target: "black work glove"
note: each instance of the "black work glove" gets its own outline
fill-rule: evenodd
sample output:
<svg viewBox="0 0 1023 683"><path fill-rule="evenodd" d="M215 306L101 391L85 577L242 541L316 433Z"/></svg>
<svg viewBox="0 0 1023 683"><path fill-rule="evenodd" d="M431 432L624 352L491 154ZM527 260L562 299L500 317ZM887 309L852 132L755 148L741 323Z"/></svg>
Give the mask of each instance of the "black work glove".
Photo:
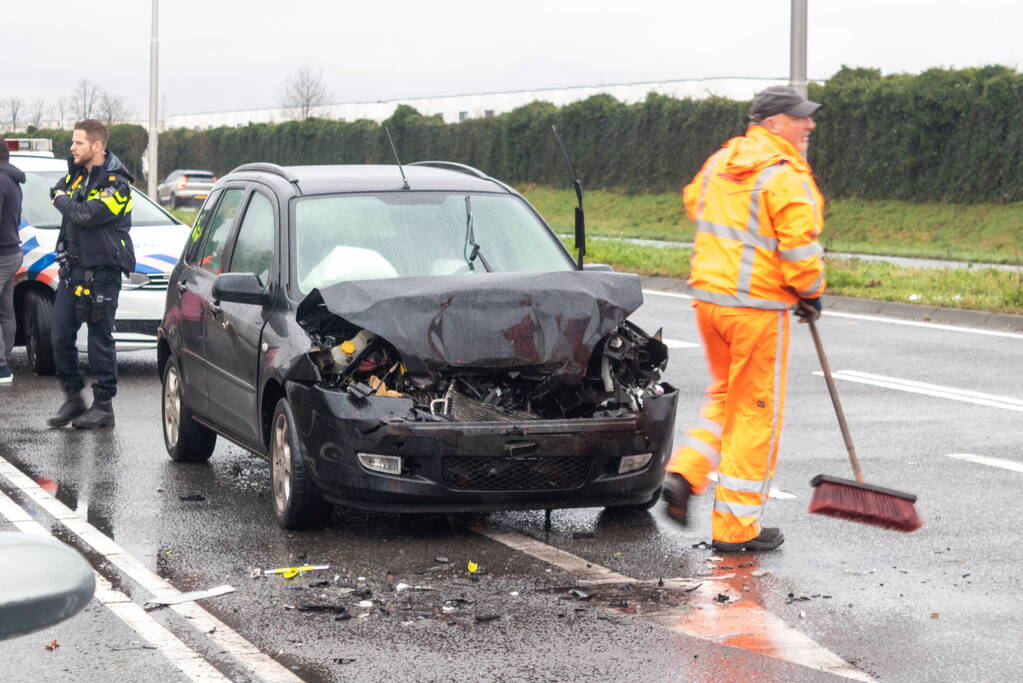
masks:
<svg viewBox="0 0 1023 683"><path fill-rule="evenodd" d="M799 302L794 310L794 315L800 318L800 322L804 323L817 320L821 316L822 306L821 297L815 298L800 298Z"/></svg>

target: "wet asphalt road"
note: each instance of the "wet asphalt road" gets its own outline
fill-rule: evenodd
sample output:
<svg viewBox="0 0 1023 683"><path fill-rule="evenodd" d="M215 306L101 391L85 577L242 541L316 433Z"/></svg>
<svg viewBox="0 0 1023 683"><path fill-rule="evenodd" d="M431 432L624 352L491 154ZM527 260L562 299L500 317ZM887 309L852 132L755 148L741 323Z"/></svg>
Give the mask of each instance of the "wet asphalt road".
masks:
<svg viewBox="0 0 1023 683"><path fill-rule="evenodd" d="M693 636L719 612L760 609L878 680L1014 680L1021 665L1020 537L1014 516L1023 473L946 456L964 452L1023 464L1023 423L1019 410L837 380L868 481L917 493L926 527L910 536L806 514L810 478L821 471L847 477L848 464L807 331L798 327L793 335L786 424L775 487L795 497L772 500L765 521L783 527L788 541L775 554L722 556L692 546L709 538L709 499L695 500L690 529L675 528L661 513L612 514L596 509L554 511L549 532L542 511L469 517L396 515L337 510L328 529L301 533L281 531L272 520L268 464L222 440L208 465L177 465L167 459L160 430L159 384L152 351L122 355L116 428L101 432L45 429L44 420L58 398L54 381L26 375L23 351L15 352L15 385L0 388L0 455L183 592L228 583L238 591L199 603L240 635L305 680L379 679L406 680L832 680L834 676L772 656L774 635L753 619L739 621L739 630L710 632L710 640ZM820 323L832 367L1022 400L1023 335L1007 338L830 316ZM96 601L81 615L50 629L0 644L5 680L188 680L168 661ZM523 534L633 579L729 576L719 584L727 604L648 584L583 587L593 598L582 602L567 593L579 580L574 573L488 539L473 529ZM98 553L91 551L2 476L0 489L59 537L84 550L98 570L140 605L151 594ZM699 347L673 349L667 380L682 388L676 438L699 409L706 375ZM666 339L699 342L687 300L651 295L634 320L650 331L663 325ZM176 613L165 609L148 613L233 681L255 677ZM249 578L249 570L305 564L332 566L294 578ZM659 609L674 610L681 633L666 629L644 617ZM353 618L294 609L309 604L344 604ZM374 604L365 609L347 588L364 576ZM399 582L435 590L394 592ZM476 578L465 570L470 559L483 568ZM61 647L49 652L42 647L56 638Z"/></svg>

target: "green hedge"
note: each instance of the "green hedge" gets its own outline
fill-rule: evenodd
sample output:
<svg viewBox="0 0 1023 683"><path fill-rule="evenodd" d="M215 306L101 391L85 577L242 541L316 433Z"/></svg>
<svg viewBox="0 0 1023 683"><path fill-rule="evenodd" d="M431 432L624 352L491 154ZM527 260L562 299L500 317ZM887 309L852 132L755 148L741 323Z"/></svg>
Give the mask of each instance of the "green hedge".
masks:
<svg viewBox="0 0 1023 683"><path fill-rule="evenodd" d="M141 160L147 146L148 135L145 127L132 124L116 124L108 128L110 138L107 147L118 156L135 178L137 186L145 187L145 177L142 171ZM52 139L54 155L58 158L68 156L73 131L67 130L34 129L29 133L25 134L31 137L44 137Z"/></svg>
<svg viewBox="0 0 1023 683"><path fill-rule="evenodd" d="M810 159L828 196L965 202L1023 201L1023 76L1006 66L956 70L931 70L919 75L881 75L878 70L844 68L823 85L812 85L810 97L827 105L817 115L818 127L811 144ZM550 126L559 125L585 186L639 192L674 190L689 181L709 154L728 138L744 131L748 103L723 99L683 100L652 94L642 103L627 105L603 94L559 108L538 101L497 117L447 124L402 105L387 122L403 160L444 159L470 164L507 182L568 186L568 178ZM305 121L203 130L171 130L160 137L161 169L206 167L221 175L244 162L267 161L286 165L336 163L391 163L391 153L382 126L368 121L345 122L313 119Z"/></svg>

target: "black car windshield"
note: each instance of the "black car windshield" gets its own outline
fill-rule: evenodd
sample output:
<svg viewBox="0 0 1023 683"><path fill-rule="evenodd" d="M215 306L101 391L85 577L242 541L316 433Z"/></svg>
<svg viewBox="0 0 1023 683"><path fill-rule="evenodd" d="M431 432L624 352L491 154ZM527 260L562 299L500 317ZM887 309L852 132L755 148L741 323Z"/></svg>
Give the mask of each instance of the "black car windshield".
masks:
<svg viewBox="0 0 1023 683"><path fill-rule="evenodd" d="M301 198L295 208L295 265L299 289L305 294L315 288L343 281L422 276L438 276L474 272L542 272L574 270L573 263L554 238L523 201L511 195L477 194L455 193L407 192ZM472 235L468 229L468 215L472 213ZM472 258L476 248L483 258Z"/></svg>
<svg viewBox="0 0 1023 683"><path fill-rule="evenodd" d="M49 190L64 174L60 172L47 172L27 171L26 180L23 186L23 196L22 215L24 220L33 227L45 229L59 229L61 222L61 215L52 205L49 195ZM132 194L132 226L164 226L177 225L174 219L169 216L140 191L135 189Z"/></svg>

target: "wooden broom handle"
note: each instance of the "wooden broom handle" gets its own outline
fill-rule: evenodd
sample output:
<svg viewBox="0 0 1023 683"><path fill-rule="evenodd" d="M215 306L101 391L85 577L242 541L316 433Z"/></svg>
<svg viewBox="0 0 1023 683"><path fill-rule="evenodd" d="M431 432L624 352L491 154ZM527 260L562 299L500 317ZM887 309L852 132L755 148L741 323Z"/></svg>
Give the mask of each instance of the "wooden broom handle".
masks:
<svg viewBox="0 0 1023 683"><path fill-rule="evenodd" d="M856 480L858 482L863 483L864 479L840 401L819 333L813 320L807 320L813 339L827 386L830 395Z"/></svg>

